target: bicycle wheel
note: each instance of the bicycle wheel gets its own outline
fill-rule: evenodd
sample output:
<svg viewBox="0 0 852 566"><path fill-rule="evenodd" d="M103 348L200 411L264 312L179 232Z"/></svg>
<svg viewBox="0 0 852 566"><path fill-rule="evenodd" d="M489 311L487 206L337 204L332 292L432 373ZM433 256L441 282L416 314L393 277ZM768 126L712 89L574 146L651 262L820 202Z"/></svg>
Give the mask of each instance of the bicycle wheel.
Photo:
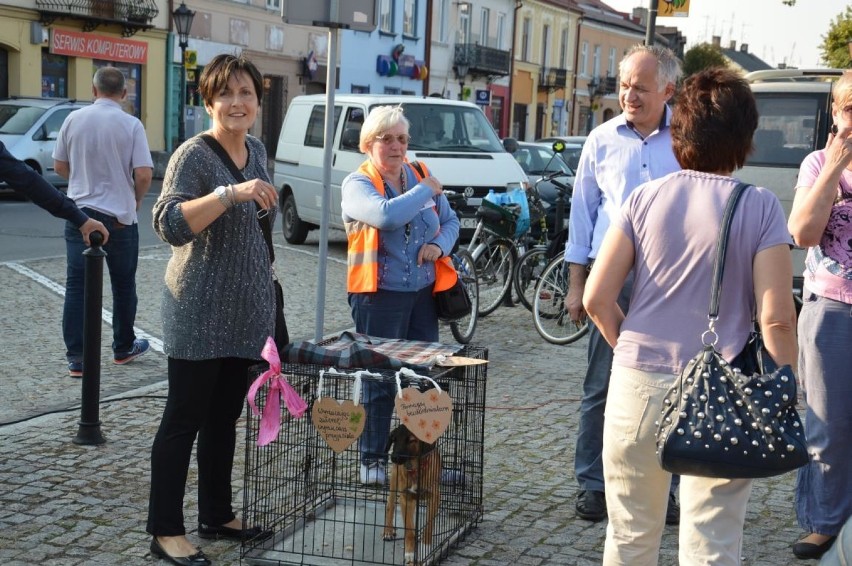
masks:
<svg viewBox="0 0 852 566"><path fill-rule="evenodd" d="M475 269L475 263L469 251L459 249L452 257L453 264L459 277L463 284L471 303L471 314L460 319L450 322L451 333L460 344L468 344L471 340L475 331L478 318L479 299L478 292L478 284Z"/></svg>
<svg viewBox="0 0 852 566"><path fill-rule="evenodd" d="M564 305L564 300L569 284L569 272L563 256L559 255L551 261L545 269L535 289L533 307L534 322L536 329L542 337L550 343L562 345L569 344L579 339L588 332L588 326L586 322L578 324L571 321Z"/></svg>
<svg viewBox="0 0 852 566"><path fill-rule="evenodd" d="M513 271L516 260L516 251L512 242L504 238L493 238L478 247L473 255L474 263L478 282L479 302L479 316L485 316L496 310L511 288Z"/></svg>
<svg viewBox="0 0 852 566"><path fill-rule="evenodd" d="M530 249L521 256L516 265L513 277L514 288L520 302L531 312L533 308L534 291L541 276L549 261L547 254L547 249L543 247Z"/></svg>

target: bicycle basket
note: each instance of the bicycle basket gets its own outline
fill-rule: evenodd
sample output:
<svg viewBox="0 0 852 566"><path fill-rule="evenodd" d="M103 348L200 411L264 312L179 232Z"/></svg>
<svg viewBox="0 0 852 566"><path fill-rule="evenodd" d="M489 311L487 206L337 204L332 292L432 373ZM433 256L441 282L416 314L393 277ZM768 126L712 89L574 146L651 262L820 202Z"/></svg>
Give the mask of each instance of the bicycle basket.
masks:
<svg viewBox="0 0 852 566"><path fill-rule="evenodd" d="M484 229L489 233L499 237L512 238L516 230L517 221L519 214L518 205L499 205L483 199L476 215L482 219Z"/></svg>

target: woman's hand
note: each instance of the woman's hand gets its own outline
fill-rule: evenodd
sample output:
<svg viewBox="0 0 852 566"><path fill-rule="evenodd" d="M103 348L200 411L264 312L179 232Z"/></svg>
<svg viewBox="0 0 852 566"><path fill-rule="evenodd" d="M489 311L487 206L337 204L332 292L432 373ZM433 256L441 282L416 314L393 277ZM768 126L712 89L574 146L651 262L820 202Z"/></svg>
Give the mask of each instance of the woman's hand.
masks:
<svg viewBox="0 0 852 566"><path fill-rule="evenodd" d="M828 139L825 151L826 153L826 166L834 165L841 170L847 168L852 162L852 130L852 126L847 125L840 128L836 133L830 133Z"/></svg>
<svg viewBox="0 0 852 566"><path fill-rule="evenodd" d="M436 261L442 257L443 252L437 244L431 243L427 243L419 249L417 264L421 265L425 262L432 262Z"/></svg>
<svg viewBox="0 0 852 566"><path fill-rule="evenodd" d="M432 196L437 196L443 193L442 184L433 176L426 176L419 182L428 186L432 189Z"/></svg>
<svg viewBox="0 0 852 566"><path fill-rule="evenodd" d="M271 209L277 206L278 199L278 195L273 185L260 179L253 179L242 183L232 185L233 191L233 197L236 203L255 201L260 209Z"/></svg>

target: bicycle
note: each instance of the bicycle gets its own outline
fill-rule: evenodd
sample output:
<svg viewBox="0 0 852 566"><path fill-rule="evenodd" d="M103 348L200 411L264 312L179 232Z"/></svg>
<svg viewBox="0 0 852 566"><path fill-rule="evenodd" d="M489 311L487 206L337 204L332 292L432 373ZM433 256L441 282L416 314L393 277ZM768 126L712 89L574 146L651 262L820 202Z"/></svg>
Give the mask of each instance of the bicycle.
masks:
<svg viewBox="0 0 852 566"><path fill-rule="evenodd" d="M513 276L513 285L519 300L529 311L533 310L534 291L536 286L549 262L560 252L564 250L564 245L567 238L567 228L563 228L566 211L570 211L570 197L573 189L571 185L559 181L555 178L567 174L562 171L556 171L537 179L530 194L530 206L531 210L539 209L541 232L539 242L521 255L517 262ZM543 182L549 182L556 188L558 195L556 202L556 208L554 226L554 235L550 238L544 209L536 202L541 200L538 194L538 185Z"/></svg>
<svg viewBox="0 0 852 566"><path fill-rule="evenodd" d="M450 256L454 268L465 289L471 304L471 313L465 317L449 322L451 333L460 344L468 344L472 339L477 325L479 302L478 280L474 260L470 252L465 249L459 249L458 242ZM452 209L458 213L458 203L465 199L464 195L447 189L444 193L448 200Z"/></svg>
<svg viewBox="0 0 852 566"><path fill-rule="evenodd" d="M463 285L471 304L471 313L464 317L450 322L450 328L453 335L460 344L467 344L471 341L476 328L478 317L479 299L478 284L475 267L475 263L470 253L464 249L460 249L451 254L451 260L458 276Z"/></svg>
<svg viewBox="0 0 852 566"><path fill-rule="evenodd" d="M477 224L473 235L466 249L473 257L478 284L479 302L478 316L486 316L496 310L511 289L512 277L517 259L517 253L515 242L507 236L514 235L518 214L515 210L516 205L498 205L484 199L476 212ZM483 233L487 234L484 238Z"/></svg>
<svg viewBox="0 0 852 566"><path fill-rule="evenodd" d="M536 286L533 307L533 313L535 328L544 339L553 344L562 345L573 343L587 334L589 330L588 321L576 323L571 320L564 303L570 283L570 277L568 265L564 260L564 254L559 254L551 260L543 272Z"/></svg>

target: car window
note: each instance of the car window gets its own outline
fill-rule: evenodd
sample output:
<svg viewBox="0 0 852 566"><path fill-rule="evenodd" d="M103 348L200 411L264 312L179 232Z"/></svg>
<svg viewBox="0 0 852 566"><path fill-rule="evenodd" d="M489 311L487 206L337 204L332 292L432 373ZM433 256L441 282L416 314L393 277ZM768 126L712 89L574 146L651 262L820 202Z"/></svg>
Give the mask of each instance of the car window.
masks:
<svg viewBox="0 0 852 566"><path fill-rule="evenodd" d="M818 126L825 97L810 93L782 95L757 93L755 97L759 115L758 127L753 138L754 151L747 160L746 165L767 165L789 167L799 167L806 155L816 148Z"/></svg>
<svg viewBox="0 0 852 566"><path fill-rule="evenodd" d="M46 118L39 131L34 134L34 138L39 139L56 139L59 131L65 119L74 109L72 108L62 108L53 112Z"/></svg>
<svg viewBox="0 0 852 566"><path fill-rule="evenodd" d="M304 143L306 146L319 147L324 147L325 115L325 105L316 105L312 110L307 127ZM333 131L336 131L342 110L341 106L336 105L334 109L334 122Z"/></svg>
<svg viewBox="0 0 852 566"><path fill-rule="evenodd" d="M359 146L360 144L360 133L364 120L364 110L360 107L349 107L346 112L346 116L344 124L344 129L341 136L339 147L340 149L348 151L360 152Z"/></svg>
<svg viewBox="0 0 852 566"><path fill-rule="evenodd" d="M410 123L410 134L412 138L409 149L426 149L450 151L462 151L500 153L505 151L497 135L481 110L464 106L456 106L433 104L412 104L404 103L405 115Z"/></svg>
<svg viewBox="0 0 852 566"><path fill-rule="evenodd" d="M35 107L31 107L16 105L0 105L0 134L9 134L18 135L25 134L44 113L46 109Z"/></svg>

